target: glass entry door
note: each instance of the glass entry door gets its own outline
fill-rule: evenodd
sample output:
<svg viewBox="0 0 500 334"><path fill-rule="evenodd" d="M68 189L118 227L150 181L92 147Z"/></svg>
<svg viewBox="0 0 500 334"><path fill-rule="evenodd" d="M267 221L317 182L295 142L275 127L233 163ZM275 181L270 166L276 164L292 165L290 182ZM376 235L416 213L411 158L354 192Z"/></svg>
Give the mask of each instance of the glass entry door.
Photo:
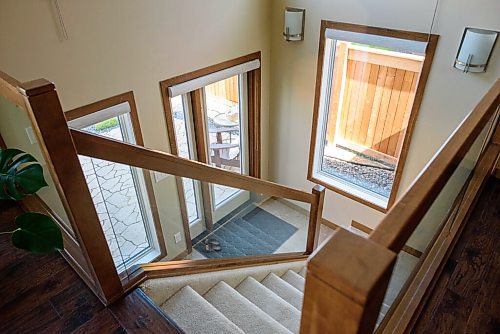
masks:
<svg viewBox="0 0 500 334"><path fill-rule="evenodd" d="M206 149L209 163L213 166L237 173L248 175L248 114L246 90L246 74L239 74L203 87L203 109L206 133ZM216 222L230 213L250 199L249 192L225 186L212 184L210 187L213 221Z"/></svg>
<svg viewBox="0 0 500 334"><path fill-rule="evenodd" d="M187 159L198 160L195 142L194 125L192 120L192 116L190 100L187 93L171 98L171 104L176 145L177 149L177 155ZM193 239L206 230L206 222L204 217L202 191L200 182L190 179L182 178L183 194L181 194L185 205L191 238Z"/></svg>
<svg viewBox="0 0 500 334"><path fill-rule="evenodd" d="M243 73L203 86L199 89L170 98L170 103L172 115L172 124L174 129L176 154L181 157L205 162L213 166L234 172L248 175L249 171L248 116L247 73ZM180 196L185 204L186 218L189 224L190 237L193 239L251 199L247 191L214 184L206 184L190 179L183 179ZM197 102L193 102L194 95Z"/></svg>

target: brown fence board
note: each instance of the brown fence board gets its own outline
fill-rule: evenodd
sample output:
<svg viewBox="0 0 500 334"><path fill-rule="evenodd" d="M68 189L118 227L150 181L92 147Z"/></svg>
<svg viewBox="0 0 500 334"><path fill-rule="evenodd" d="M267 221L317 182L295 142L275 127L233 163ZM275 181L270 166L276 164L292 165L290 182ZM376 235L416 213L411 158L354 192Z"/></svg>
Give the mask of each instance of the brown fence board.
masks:
<svg viewBox="0 0 500 334"><path fill-rule="evenodd" d="M366 101L366 97L368 88L368 83L371 71L371 64L367 63L363 63L363 73L361 79L360 86L360 90L358 96L358 100L356 109L356 113L354 125L353 134L351 138L352 141L359 142L360 130L362 125L363 117L364 117L363 113Z"/></svg>
<svg viewBox="0 0 500 334"><path fill-rule="evenodd" d="M375 90L375 94L371 112L370 123L367 132L367 137L365 142L367 147L373 147L374 143L375 132L378 120L379 114L378 112L380 108L382 102L383 90L387 76L388 67L382 66L379 68L379 72L377 82Z"/></svg>
<svg viewBox="0 0 500 334"><path fill-rule="evenodd" d="M407 59L390 55L377 54L343 47L343 45L337 46L329 114L327 128L327 141L333 144L335 137L336 120L338 120L338 136L340 140L349 141L397 158L401 149L404 136L414 98L416 85L419 75L421 62L413 59ZM347 61L346 71L343 70L345 58ZM343 81L343 99L340 92Z"/></svg>
<svg viewBox="0 0 500 334"><path fill-rule="evenodd" d="M395 68L388 68L387 75L383 90L381 106L380 106L378 119L376 128L374 136L374 142L372 147L376 150L380 151L384 126L387 118L387 113L389 108L392 91L394 85L396 70Z"/></svg>
<svg viewBox="0 0 500 334"><path fill-rule="evenodd" d="M411 92L411 87L414 75L414 72L406 71L405 70L403 82L397 108L392 126L390 137L388 141L388 145L387 154L392 156L396 156L396 151L399 138L399 133L407 127L403 122L404 116L408 107L407 103Z"/></svg>
<svg viewBox="0 0 500 334"><path fill-rule="evenodd" d="M380 151L385 153L388 152L388 143L390 139L392 127L397 110L397 108L401 93L405 71L400 69L396 69L396 73L390 99L389 106L385 123L379 150Z"/></svg>
<svg viewBox="0 0 500 334"><path fill-rule="evenodd" d="M205 87L206 91L216 96L223 97L233 102L238 103L239 99L238 82L238 76L234 76L224 80L220 81L207 86Z"/></svg>
<svg viewBox="0 0 500 334"><path fill-rule="evenodd" d="M342 107L343 110L348 108L351 95L352 86L351 84L351 80L346 79L351 78L354 74L354 62L348 59L347 64L347 71L346 69L347 74L345 83L344 92L343 106ZM342 137L345 137L345 133L346 129L348 114L347 112L341 112L341 119L339 135Z"/></svg>
<svg viewBox="0 0 500 334"><path fill-rule="evenodd" d="M372 64L369 76L368 82L368 86L363 107L363 115L361 123L360 131L358 136L359 142L366 143L367 136L368 132L368 128L372 117L372 108L374 101L380 66Z"/></svg>
<svg viewBox="0 0 500 334"><path fill-rule="evenodd" d="M399 133L399 137L397 143L396 154L396 158L400 158L399 157L404 139L406 130L410 117L410 116L415 98L415 95L419 79L419 75L418 73L414 73L414 77L413 77L411 89L411 93L408 100L407 105L402 123L403 125L404 123L404 130Z"/></svg>

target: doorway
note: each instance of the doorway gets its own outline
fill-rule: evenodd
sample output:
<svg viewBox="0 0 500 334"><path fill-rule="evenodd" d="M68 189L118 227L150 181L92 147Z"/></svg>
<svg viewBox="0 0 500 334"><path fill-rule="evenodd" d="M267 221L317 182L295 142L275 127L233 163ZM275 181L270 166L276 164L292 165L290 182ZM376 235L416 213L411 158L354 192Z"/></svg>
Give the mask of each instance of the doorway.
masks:
<svg viewBox="0 0 500 334"><path fill-rule="evenodd" d="M195 160L236 173L260 177L260 107L260 53L256 53L203 69L161 82L169 138L172 153L184 158ZM250 194L246 191L221 185L203 183L192 179L178 178L177 184L183 219L189 233L185 240L193 240L205 231L209 232L219 223L231 216L250 201Z"/></svg>

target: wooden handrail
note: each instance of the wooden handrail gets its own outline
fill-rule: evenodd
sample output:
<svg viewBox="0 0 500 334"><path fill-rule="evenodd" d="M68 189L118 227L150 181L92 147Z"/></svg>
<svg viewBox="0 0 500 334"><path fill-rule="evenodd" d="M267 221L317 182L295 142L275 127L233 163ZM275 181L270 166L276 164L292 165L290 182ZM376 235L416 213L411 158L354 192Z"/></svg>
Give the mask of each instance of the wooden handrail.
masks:
<svg viewBox="0 0 500 334"><path fill-rule="evenodd" d="M495 83L442 147L410 188L390 211L374 231L368 236L371 240L397 253L401 250L446 183L469 150L479 134L498 108L500 101L500 78Z"/></svg>
<svg viewBox="0 0 500 334"><path fill-rule="evenodd" d="M470 178L463 187L455 202L450 214L442 225L442 232L436 235L436 239L432 241L425 255L415 269L407 284L395 300L378 329L377 333L408 333L419 317L419 313L423 310L426 300L432 293L433 286L437 283L437 279L442 271L448 256L458 240L479 197L493 169L500 150L500 146L494 144L493 139L481 155ZM497 132L500 127L497 126Z"/></svg>
<svg viewBox="0 0 500 334"><path fill-rule="evenodd" d="M0 95L4 97L11 102L17 106L23 108L21 109L26 110L24 98L22 94L18 91L17 87L19 87L21 83L4 72L0 71Z"/></svg>
<svg viewBox="0 0 500 334"><path fill-rule="evenodd" d="M347 334L362 333L372 333L391 275L393 267L397 257L395 253L376 243L339 227L334 234L315 251L308 261L300 333L343 333Z"/></svg>
<svg viewBox="0 0 500 334"><path fill-rule="evenodd" d="M89 134L79 130L70 129L78 154L150 170L206 182L213 183L263 194L310 203L316 199L315 195L267 181L210 166L202 163L178 157L171 154L111 139L97 135Z"/></svg>
<svg viewBox="0 0 500 334"><path fill-rule="evenodd" d="M315 198L311 205L309 216L309 223L307 239L306 244L306 253L312 253L317 247L319 240L319 235L321 224L325 193L325 187L317 185L313 188L312 192Z"/></svg>
<svg viewBox="0 0 500 334"><path fill-rule="evenodd" d="M57 92L54 85L49 81L41 79L20 84L17 88L22 95L24 108L31 123L47 167L68 217L84 258L88 265L93 282L88 284L94 284L99 297L104 304L108 305L123 294L123 289L117 272L103 231L74 146L66 122Z"/></svg>
<svg viewBox="0 0 500 334"><path fill-rule="evenodd" d="M187 260L163 262L158 262L141 265L147 279L163 277L177 276L222 270L241 268L259 265L267 265L286 262L305 260L308 258L308 255L303 253L286 253L282 254L274 254L253 256L229 258Z"/></svg>

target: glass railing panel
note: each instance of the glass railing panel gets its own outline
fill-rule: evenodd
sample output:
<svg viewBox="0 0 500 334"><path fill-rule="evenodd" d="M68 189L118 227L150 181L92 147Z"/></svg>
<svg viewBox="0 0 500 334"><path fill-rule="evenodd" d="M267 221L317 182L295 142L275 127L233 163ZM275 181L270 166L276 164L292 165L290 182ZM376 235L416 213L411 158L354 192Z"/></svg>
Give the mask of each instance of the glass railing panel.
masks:
<svg viewBox="0 0 500 334"><path fill-rule="evenodd" d="M404 249L398 254L398 258L382 305L377 323L377 327L381 324L389 310L397 304L398 296L404 292L405 286L413 277L420 265L425 259L427 252L430 248L438 235L443 232L443 226L448 222L454 220L457 212L456 207L460 204L464 194L464 190L468 184L471 176L479 158L480 154L484 148L484 144L490 131L491 120L483 131L482 131L443 188L409 239Z"/></svg>
<svg viewBox="0 0 500 334"><path fill-rule="evenodd" d="M151 236L154 232L154 219L153 208L156 203L152 203L147 183L148 174L137 168L104 160L80 156L80 161L92 199L117 270L121 272L131 267L140 259L145 257L152 258L160 254L158 245Z"/></svg>
<svg viewBox="0 0 500 334"><path fill-rule="evenodd" d="M33 131L33 126L26 112L2 96L0 96L0 133L8 148L16 148L32 155L43 166L44 176L48 186L40 189L37 194L47 205L59 219L60 223L64 224L66 231L74 235L73 229L61 199L59 195L47 164L43 155L40 143L34 142L27 136L25 130L29 132Z"/></svg>
<svg viewBox="0 0 500 334"><path fill-rule="evenodd" d="M189 259L208 259L253 256L288 253L305 251L308 229L310 204L273 197L223 185L203 182L194 179L184 178L84 156L79 157L100 222L118 271L126 275L132 272L136 265L144 263ZM216 201L216 196L225 199Z"/></svg>
<svg viewBox="0 0 500 334"><path fill-rule="evenodd" d="M182 178L182 182L178 184L177 191L181 194L179 198L181 210L185 210L183 219L187 216L188 230L183 237L192 244L192 253L186 255L184 259L206 259L264 255L293 252L304 252L307 236L309 204L300 206L302 204L257 193L218 184L202 182L187 178ZM166 259L173 259L170 255Z"/></svg>

